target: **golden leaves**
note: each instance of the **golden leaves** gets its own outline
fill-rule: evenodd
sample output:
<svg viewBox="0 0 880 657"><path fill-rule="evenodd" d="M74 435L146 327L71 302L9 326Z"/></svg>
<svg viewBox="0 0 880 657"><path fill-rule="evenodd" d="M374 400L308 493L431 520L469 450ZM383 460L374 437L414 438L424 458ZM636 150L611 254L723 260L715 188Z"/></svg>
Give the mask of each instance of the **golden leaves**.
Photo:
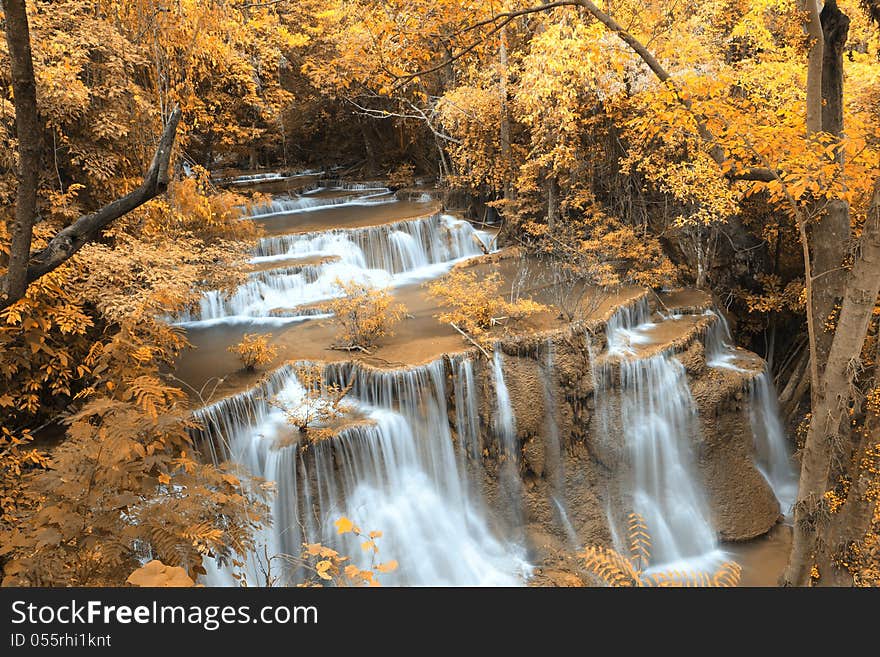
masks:
<svg viewBox="0 0 880 657"><path fill-rule="evenodd" d="M263 334L265 335L253 334L245 334L242 339L238 344L229 346L226 350L237 355L245 370L252 371L258 366L270 363L274 360L277 354L277 348L269 344L272 334Z"/></svg>
<svg viewBox="0 0 880 657"><path fill-rule="evenodd" d="M351 562L350 557L340 555L338 551L319 544L304 543L302 555L307 565L316 557L318 558L311 567L318 579L318 584L325 582L337 586L380 586L376 573L386 574L397 570L399 566L396 560L375 564L375 557L379 551L376 540L382 537L382 531L371 531L365 535L348 517L341 517L333 523L337 530L337 535L350 535L358 539L368 539L361 542L362 551L371 553L372 564L368 569Z"/></svg>
<svg viewBox="0 0 880 657"><path fill-rule="evenodd" d="M644 519L640 514L631 513L628 518L628 529L630 548L630 558L622 555L610 548L589 546L579 555L584 561L585 567L596 575L609 586L618 587L733 587L738 585L743 570L736 562L725 562L712 574L700 572L687 572L678 570L649 573L645 572L649 567L651 539Z"/></svg>
<svg viewBox="0 0 880 657"><path fill-rule="evenodd" d="M357 531L352 522L346 517L341 517L333 524L337 529L337 534L344 534Z"/></svg>
<svg viewBox="0 0 880 657"><path fill-rule="evenodd" d="M343 296L329 301L328 308L334 315L333 321L341 327L337 337L337 343L332 347L349 350L356 349L365 350L376 344L379 339L393 335L392 327L405 317L406 309L403 304L395 303L390 290L377 288L356 282L347 282L337 279L334 283Z"/></svg>
<svg viewBox="0 0 880 657"><path fill-rule="evenodd" d="M195 582L186 572L184 568L167 566L160 561L154 559L130 574L126 580L127 585L141 587L195 587Z"/></svg>
<svg viewBox="0 0 880 657"><path fill-rule="evenodd" d="M491 328L505 323L509 320L519 320L547 310L545 306L527 298L521 298L514 302L507 301L499 294L504 281L499 272L495 271L479 277L476 272L458 267L446 276L427 285L429 294L437 299L445 306L450 306L453 310L435 315L439 320L446 323L452 323L478 342L485 340Z"/></svg>

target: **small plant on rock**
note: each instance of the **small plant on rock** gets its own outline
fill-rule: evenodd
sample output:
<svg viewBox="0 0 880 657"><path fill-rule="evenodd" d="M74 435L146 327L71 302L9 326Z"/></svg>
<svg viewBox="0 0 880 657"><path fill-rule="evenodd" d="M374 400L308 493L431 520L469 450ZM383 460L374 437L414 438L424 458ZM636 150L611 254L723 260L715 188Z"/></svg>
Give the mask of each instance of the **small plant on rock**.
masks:
<svg viewBox="0 0 880 657"><path fill-rule="evenodd" d="M393 560L382 563L377 562L378 549L377 540L383 536L381 531L364 532L345 517L341 517L334 524L339 535L350 534L360 545L362 550L371 554L371 562L369 568L363 569L353 564L350 557L341 555L336 551L319 543L311 544L303 543L302 563L314 575L302 585L307 586L334 586L338 587L381 586L377 575L394 572L398 567L398 562Z"/></svg>
<svg viewBox="0 0 880 657"><path fill-rule="evenodd" d="M273 346L269 345L268 340L272 337L271 334L260 335L256 334L245 334L241 342L235 345L228 347L228 351L237 355L242 364L243 368L247 371L254 371L256 367L270 363L277 356L277 349Z"/></svg>
<svg viewBox="0 0 880 657"><path fill-rule="evenodd" d="M331 437L334 433L333 425L353 410L353 406L344 400L352 386L351 382L345 387L335 383L328 383L324 380L322 366L313 364L299 364L294 367L297 378L306 391L301 403L293 408L285 406L276 400L271 402L284 410L289 423L295 427L308 443L314 444Z"/></svg>
<svg viewBox="0 0 880 657"><path fill-rule="evenodd" d="M645 520L641 515L633 513L629 516L628 528L630 549L630 556L625 556L610 548L588 546L579 556L584 560L586 568L611 587L734 587L738 585L742 570L741 566L735 562L725 562L714 573L675 571L646 573L650 563L651 538Z"/></svg>

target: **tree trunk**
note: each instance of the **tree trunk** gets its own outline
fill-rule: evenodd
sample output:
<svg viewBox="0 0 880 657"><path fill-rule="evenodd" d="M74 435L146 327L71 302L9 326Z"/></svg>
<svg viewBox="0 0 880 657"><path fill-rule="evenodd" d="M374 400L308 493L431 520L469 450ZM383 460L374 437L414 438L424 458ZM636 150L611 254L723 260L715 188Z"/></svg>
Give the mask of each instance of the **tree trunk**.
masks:
<svg viewBox="0 0 880 657"><path fill-rule="evenodd" d="M510 159L511 143L509 111L508 106L508 68L509 70L506 27L500 33L499 57L500 75L500 144L501 154L505 167L505 171L512 171ZM513 183L505 176L504 189L504 198L509 201L513 199Z"/></svg>
<svg viewBox="0 0 880 657"><path fill-rule="evenodd" d="M839 199L832 199L827 204L824 213L812 230L813 275L816 280L813 292L813 315L817 322L816 345L816 355L818 371L821 377L830 350L833 334L822 329L842 295L845 282L845 273L841 268L846 257L850 232L849 204ZM821 80L821 130L842 139L843 135L843 51L848 35L849 18L840 11L835 0L827 1L820 15L823 41ZM843 149L835 155L839 166L843 166Z"/></svg>
<svg viewBox="0 0 880 657"><path fill-rule="evenodd" d="M0 310L4 309L21 298L26 290L26 286L63 264L86 244L99 238L103 230L113 221L138 207L166 190L169 179L170 158L181 114L180 108L175 107L168 118L152 161L141 185L130 193L112 202L91 214L82 216L56 234L43 249L33 254L24 265L25 286L19 296L7 295L0 299ZM7 289L6 281L12 271L0 278L0 289Z"/></svg>
<svg viewBox="0 0 880 657"><path fill-rule="evenodd" d="M872 202L863 231L859 253L848 276L839 318L819 390L812 410L813 414L803 452L791 556L783 578L785 585L804 586L809 584L811 570L816 555L817 541L825 512L823 495L826 490L833 452L841 441L840 426L847 418L854 366L859 360L880 287L880 178L875 183Z"/></svg>
<svg viewBox="0 0 880 657"><path fill-rule="evenodd" d="M824 39L820 17L819 0L801 0L799 9L807 14L807 18L804 28L809 40L809 46L807 70L806 127L807 135L822 131L822 75L824 51Z"/></svg>
<svg viewBox="0 0 880 657"><path fill-rule="evenodd" d="M36 100L36 89L25 0L3 0L6 24L6 36L11 64L17 137L19 145L19 168L14 221L12 226L10 251L5 279L0 290L0 301L17 300L24 296L28 284L27 271L32 239L33 226L36 219L36 200L39 177L42 133L39 123Z"/></svg>
<svg viewBox="0 0 880 657"><path fill-rule="evenodd" d="M558 186L555 176L551 173L547 181L547 190L548 198L547 202L548 206L547 218L548 228L552 234L555 229L558 212L557 214L558 198Z"/></svg>

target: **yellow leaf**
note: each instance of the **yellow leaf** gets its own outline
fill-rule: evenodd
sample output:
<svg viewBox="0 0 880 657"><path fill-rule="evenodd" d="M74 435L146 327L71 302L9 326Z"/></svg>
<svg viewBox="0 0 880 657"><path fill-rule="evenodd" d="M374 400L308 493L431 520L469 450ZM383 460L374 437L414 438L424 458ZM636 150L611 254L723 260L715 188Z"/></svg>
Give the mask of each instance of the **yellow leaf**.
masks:
<svg viewBox="0 0 880 657"><path fill-rule="evenodd" d="M326 580L331 580L332 578L327 572L332 566L332 562L325 560L323 561L319 561L316 565L316 571L319 577Z"/></svg>
<svg viewBox="0 0 880 657"><path fill-rule="evenodd" d="M379 564L375 567L379 572L386 573L392 572L398 568L398 563L396 560L392 560L383 564Z"/></svg>
<svg viewBox="0 0 880 657"><path fill-rule="evenodd" d="M345 534L350 532L354 529L354 525L347 517L342 517L334 523L336 527L339 534Z"/></svg>

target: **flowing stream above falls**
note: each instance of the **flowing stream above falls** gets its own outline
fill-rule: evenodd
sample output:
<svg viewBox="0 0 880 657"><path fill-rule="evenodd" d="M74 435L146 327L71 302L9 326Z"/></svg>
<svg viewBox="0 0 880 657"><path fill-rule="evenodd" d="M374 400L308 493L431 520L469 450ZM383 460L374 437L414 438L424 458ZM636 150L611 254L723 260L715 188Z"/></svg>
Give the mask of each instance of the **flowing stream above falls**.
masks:
<svg viewBox="0 0 880 657"><path fill-rule="evenodd" d="M381 576L385 585L515 585L527 582L535 567L527 533L526 487L516 406L506 358L499 344L488 362L459 339L457 352L447 349L419 364L376 368L340 358L322 363L324 380L347 387L356 412L334 438L301 449L285 412L303 405L307 392L290 365L273 371L257 385L197 410L200 443L216 458L237 461L255 475L275 483L277 492L272 501L273 524L258 536L259 549L248 558L245 570L249 585L265 585L266 555L299 555L303 542L322 542L370 567L356 540L337 536L333 522L345 515L366 531L382 531L381 557L399 562L399 570ZM310 326L328 318L319 304L340 294L336 281L358 281L400 289L412 283L438 278L453 266L491 250L492 236L455 217L434 212L422 202L404 208L385 190L366 182L323 188L296 197L287 195L255 209L246 220L266 221L271 230L255 247L247 281L232 293L208 292L190 315L174 318L192 331L192 340L198 347L200 332L219 326ZM655 349L667 328L700 320L703 315L660 316L643 300L624 304L608 318L606 347L595 349L585 337L595 408L592 429L620 442L623 467L608 498L611 535L625 536L620 520L631 510L644 516L653 537L654 567L710 568L724 557L693 449L701 428L685 369L672 349ZM572 520L578 513L567 497L566 482L581 475L565 460L569 434L562 435L554 344L550 339L540 349L539 380L532 394L548 410L541 420L550 514L570 551L584 544ZM796 488L787 441L780 425L772 381L765 371L748 379L749 413L757 465L786 510ZM703 337L710 367L740 368L720 317ZM293 584L304 575L299 566L278 558L271 569L281 584ZM229 570L209 566L205 582L211 585L234 585ZM289 339L288 358L299 360L296 337Z"/></svg>

